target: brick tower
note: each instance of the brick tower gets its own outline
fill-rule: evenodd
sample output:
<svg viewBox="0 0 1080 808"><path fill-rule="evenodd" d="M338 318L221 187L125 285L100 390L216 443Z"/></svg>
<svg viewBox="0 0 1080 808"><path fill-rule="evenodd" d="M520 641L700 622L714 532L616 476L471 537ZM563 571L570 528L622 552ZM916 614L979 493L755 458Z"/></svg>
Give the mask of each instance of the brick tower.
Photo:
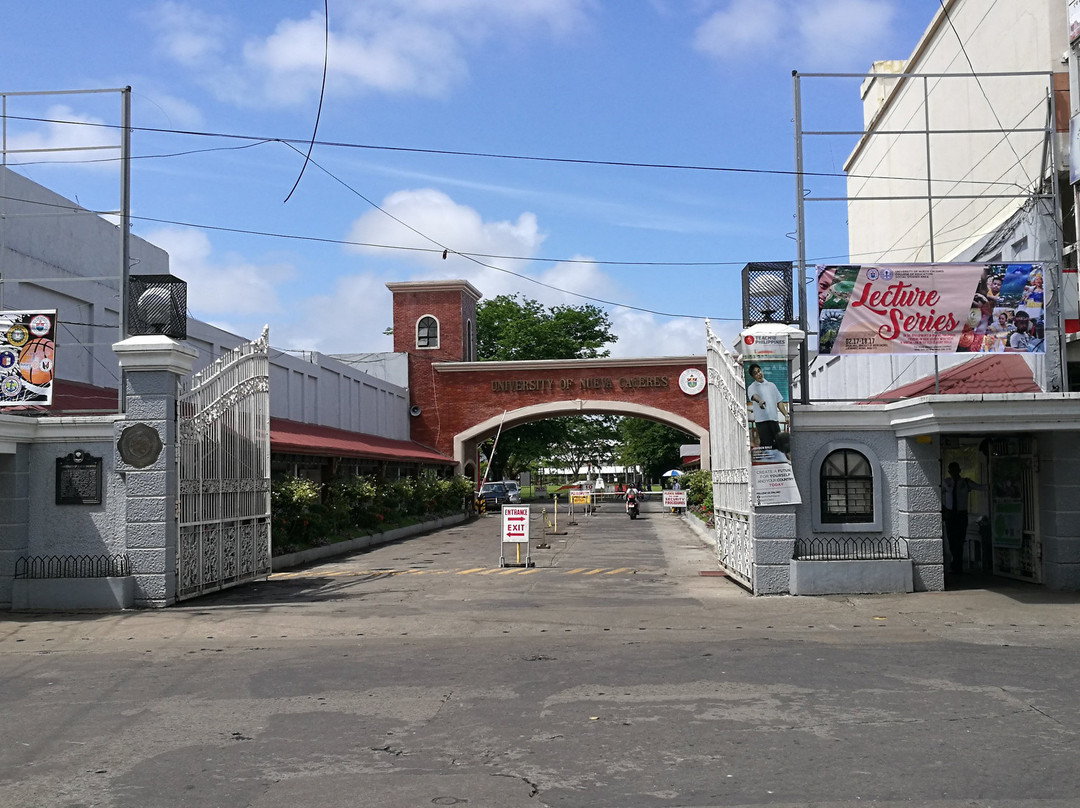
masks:
<svg viewBox="0 0 1080 808"><path fill-rule="evenodd" d="M411 436L414 441L435 448L439 443L439 420L431 365L435 362L476 361L476 308L482 293L465 280L437 280L429 281L386 283L393 296L393 350L408 354L408 368L411 412Z"/></svg>

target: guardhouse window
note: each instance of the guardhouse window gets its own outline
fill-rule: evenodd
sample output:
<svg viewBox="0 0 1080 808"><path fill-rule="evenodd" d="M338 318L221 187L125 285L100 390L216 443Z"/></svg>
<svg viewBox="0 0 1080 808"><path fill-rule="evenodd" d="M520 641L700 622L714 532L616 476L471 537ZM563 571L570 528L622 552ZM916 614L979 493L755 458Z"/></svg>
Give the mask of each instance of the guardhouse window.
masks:
<svg viewBox="0 0 1080 808"><path fill-rule="evenodd" d="M439 327L438 322L433 316L427 315L420 318L417 323L416 334L416 344L417 348L439 348Z"/></svg>
<svg viewBox="0 0 1080 808"><path fill-rule="evenodd" d="M866 456L852 449L841 449L828 454L822 464L820 473L821 519L822 523L861 523L874 521L874 496L872 467Z"/></svg>

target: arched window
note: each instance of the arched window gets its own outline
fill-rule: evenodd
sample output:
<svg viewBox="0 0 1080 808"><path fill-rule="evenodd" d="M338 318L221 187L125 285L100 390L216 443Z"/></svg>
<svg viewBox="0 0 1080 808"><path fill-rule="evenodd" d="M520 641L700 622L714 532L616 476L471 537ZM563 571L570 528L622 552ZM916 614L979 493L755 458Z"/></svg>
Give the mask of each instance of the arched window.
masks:
<svg viewBox="0 0 1080 808"><path fill-rule="evenodd" d="M466 320L465 341L463 356L465 361L475 361L474 349L473 324L471 320Z"/></svg>
<svg viewBox="0 0 1080 808"><path fill-rule="evenodd" d="M875 503L873 467L865 455L852 449L834 450L826 456L820 467L820 518L822 523L837 524L869 523L874 522L874 509Z"/></svg>
<svg viewBox="0 0 1080 808"><path fill-rule="evenodd" d="M417 321L416 332L416 348L439 348L439 324L435 317L426 314Z"/></svg>

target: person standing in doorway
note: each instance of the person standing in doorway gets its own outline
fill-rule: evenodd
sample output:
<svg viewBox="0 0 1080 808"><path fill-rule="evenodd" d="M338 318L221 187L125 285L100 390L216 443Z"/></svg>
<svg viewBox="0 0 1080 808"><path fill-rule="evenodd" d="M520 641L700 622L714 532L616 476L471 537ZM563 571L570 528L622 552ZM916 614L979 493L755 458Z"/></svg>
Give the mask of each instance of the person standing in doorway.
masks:
<svg viewBox="0 0 1080 808"><path fill-rule="evenodd" d="M987 486L969 478L961 476L959 463L951 462L948 466L948 476L943 483L943 514L945 531L951 558L951 573L960 574L963 570L963 552L968 523L968 501L970 493L975 490L986 490Z"/></svg>

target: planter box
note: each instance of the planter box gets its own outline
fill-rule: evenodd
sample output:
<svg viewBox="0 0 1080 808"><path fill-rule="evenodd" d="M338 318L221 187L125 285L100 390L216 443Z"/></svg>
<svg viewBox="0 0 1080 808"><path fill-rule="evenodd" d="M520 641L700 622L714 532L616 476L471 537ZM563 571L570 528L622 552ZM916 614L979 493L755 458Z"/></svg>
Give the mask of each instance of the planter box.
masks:
<svg viewBox="0 0 1080 808"><path fill-rule="evenodd" d="M911 559L849 560L831 560L825 561L792 559L790 563L789 591L793 595L862 594L907 593L913 592L913 568Z"/></svg>
<svg viewBox="0 0 1080 808"><path fill-rule="evenodd" d="M12 602L12 611L46 610L51 611L76 611L99 610L113 611L134 608L135 590L135 576L116 577L74 578L50 578L44 579L18 578L13 581Z"/></svg>

